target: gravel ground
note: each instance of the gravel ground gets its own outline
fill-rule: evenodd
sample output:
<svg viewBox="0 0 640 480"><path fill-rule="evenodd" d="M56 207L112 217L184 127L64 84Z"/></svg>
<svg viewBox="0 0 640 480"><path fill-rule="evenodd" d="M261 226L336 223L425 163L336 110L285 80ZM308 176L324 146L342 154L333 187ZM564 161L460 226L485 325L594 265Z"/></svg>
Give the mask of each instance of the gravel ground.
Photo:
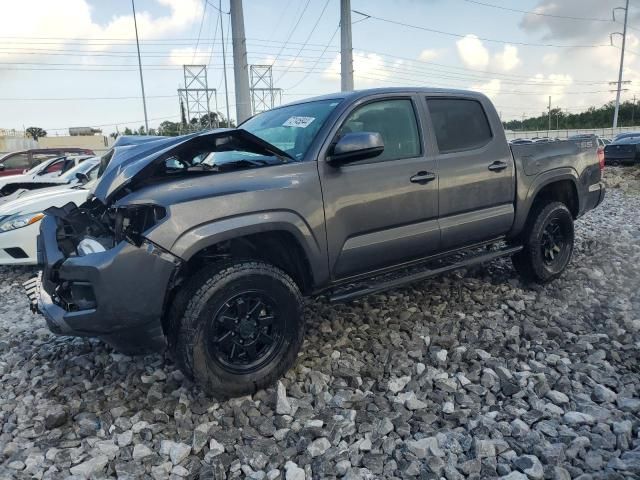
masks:
<svg viewBox="0 0 640 480"><path fill-rule="evenodd" d="M432 478L587 479L640 477L640 376L638 372L640 317L640 219L640 196L623 187L609 191L606 203L577 223L577 243L571 267L561 279L543 288L521 285L508 261L453 274L342 306L331 306L322 300L308 303L308 334L297 364L275 388L222 403L207 398L181 375L169 358L159 355L134 358L119 354L98 341L51 336L41 317L30 314L20 286L30 270L0 267L0 478L260 478ZM609 169L609 183L620 185L621 169Z"/></svg>

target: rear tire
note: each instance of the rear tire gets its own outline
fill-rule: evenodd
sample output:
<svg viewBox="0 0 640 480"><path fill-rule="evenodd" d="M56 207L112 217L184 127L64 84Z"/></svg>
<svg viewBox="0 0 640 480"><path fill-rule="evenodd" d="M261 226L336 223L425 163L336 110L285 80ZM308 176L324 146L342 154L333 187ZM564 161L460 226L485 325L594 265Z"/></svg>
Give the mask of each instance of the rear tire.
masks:
<svg viewBox="0 0 640 480"><path fill-rule="evenodd" d="M183 313L172 311L171 344L178 365L185 374L196 381L207 393L219 398L225 398L249 394L275 383L294 363L304 338L303 303L301 293L293 280L283 271L269 264L255 261L237 261L201 271L185 285L176 299L175 305L186 305Z"/></svg>
<svg viewBox="0 0 640 480"><path fill-rule="evenodd" d="M523 250L512 257L513 264L516 270L525 280L540 283L547 283L559 277L563 272L569 263L572 255L574 243L574 227L572 214L562 202L552 202L533 211L522 238L523 242Z"/></svg>

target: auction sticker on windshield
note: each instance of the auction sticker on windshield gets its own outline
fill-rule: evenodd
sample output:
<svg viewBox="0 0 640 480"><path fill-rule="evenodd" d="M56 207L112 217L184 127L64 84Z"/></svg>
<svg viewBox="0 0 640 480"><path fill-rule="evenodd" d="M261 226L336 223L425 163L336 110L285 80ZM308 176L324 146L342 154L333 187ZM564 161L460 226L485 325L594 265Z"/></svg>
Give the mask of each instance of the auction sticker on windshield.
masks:
<svg viewBox="0 0 640 480"><path fill-rule="evenodd" d="M315 117L301 116L292 116L283 123L283 126L288 127L305 128L312 123L315 119Z"/></svg>

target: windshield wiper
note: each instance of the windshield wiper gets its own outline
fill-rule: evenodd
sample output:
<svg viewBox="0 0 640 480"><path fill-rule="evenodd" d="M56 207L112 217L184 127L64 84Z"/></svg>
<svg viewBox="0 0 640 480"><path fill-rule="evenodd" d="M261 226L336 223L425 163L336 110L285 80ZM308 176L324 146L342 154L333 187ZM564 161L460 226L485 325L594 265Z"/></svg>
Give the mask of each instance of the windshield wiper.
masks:
<svg viewBox="0 0 640 480"><path fill-rule="evenodd" d="M269 166L270 162L264 160L256 159L241 159L212 165L209 169L221 171L230 170L237 168L256 167Z"/></svg>

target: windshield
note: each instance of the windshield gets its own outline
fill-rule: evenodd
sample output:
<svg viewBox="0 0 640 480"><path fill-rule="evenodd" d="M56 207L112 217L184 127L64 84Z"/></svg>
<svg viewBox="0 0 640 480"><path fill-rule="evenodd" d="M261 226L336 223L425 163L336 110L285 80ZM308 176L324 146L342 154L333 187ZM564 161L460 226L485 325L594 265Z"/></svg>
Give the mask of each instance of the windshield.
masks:
<svg viewBox="0 0 640 480"><path fill-rule="evenodd" d="M248 120L239 127L284 151L296 160L302 160L307 152L316 135L333 109L340 103L342 99L330 99L314 101L278 108L261 113Z"/></svg>
<svg viewBox="0 0 640 480"><path fill-rule="evenodd" d="M76 174L81 173L86 174L91 180L97 177L98 170L97 167L99 162L99 158L93 158L86 160L59 176L64 182L72 182L77 180Z"/></svg>
<svg viewBox="0 0 640 480"><path fill-rule="evenodd" d="M47 159L37 164L33 167L25 172L25 174L35 174L45 169L47 166L64 157L55 157L57 158Z"/></svg>

